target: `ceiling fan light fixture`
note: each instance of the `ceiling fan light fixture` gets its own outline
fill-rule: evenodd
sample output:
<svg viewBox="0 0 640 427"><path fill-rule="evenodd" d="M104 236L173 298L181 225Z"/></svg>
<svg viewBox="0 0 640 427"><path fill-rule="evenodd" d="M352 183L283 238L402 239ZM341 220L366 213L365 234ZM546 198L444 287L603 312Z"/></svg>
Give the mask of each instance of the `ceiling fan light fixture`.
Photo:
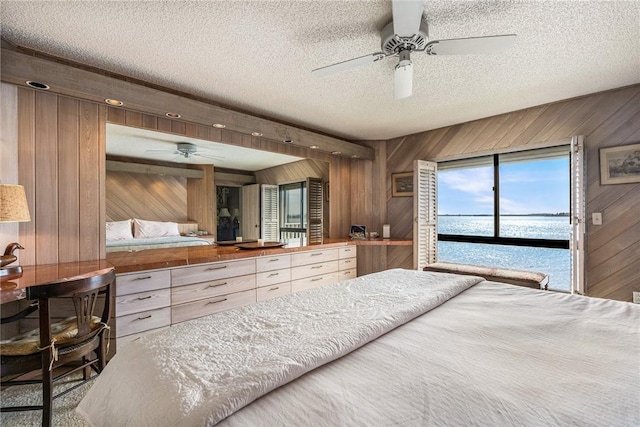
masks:
<svg viewBox="0 0 640 427"><path fill-rule="evenodd" d="M402 99L412 96L413 65L410 59L410 51L400 51L400 60L394 71L394 99Z"/></svg>

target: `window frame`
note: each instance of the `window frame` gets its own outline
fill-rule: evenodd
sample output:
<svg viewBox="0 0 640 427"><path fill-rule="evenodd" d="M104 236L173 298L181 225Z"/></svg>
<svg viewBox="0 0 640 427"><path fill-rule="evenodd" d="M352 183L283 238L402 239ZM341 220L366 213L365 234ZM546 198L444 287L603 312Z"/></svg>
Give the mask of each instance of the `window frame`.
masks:
<svg viewBox="0 0 640 427"><path fill-rule="evenodd" d="M570 145L563 145L552 149L544 149L525 150L512 153L499 153L466 159L438 163L438 172L443 169L441 165L460 163L473 164L484 159L492 157L494 182L493 191L493 209L494 229L493 236L446 234L438 233L438 241L488 244L535 247L559 249L570 249L570 239L521 238L500 236L500 155L520 155L524 157L529 157L527 153L531 154L531 159L534 160L536 156L535 152L541 153L544 150L559 154L565 150L568 157L570 154ZM445 170L450 169L445 166Z"/></svg>

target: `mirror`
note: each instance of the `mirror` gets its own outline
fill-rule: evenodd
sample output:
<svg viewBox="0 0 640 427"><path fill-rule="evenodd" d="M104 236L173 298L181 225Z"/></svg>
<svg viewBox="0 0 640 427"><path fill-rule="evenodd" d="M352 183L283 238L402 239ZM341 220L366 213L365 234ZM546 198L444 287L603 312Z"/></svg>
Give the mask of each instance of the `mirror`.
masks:
<svg viewBox="0 0 640 427"><path fill-rule="evenodd" d="M178 223L180 233L189 237L198 237L208 239L208 244L216 238L220 240L232 240L239 236L241 228L239 222L242 217L242 187L249 184L281 184L305 179L309 176L320 178L326 183L329 178L329 164L325 162L198 139L167 133L108 123L106 127L106 220L109 225L135 218L149 221ZM107 238L107 252L140 250L145 248L126 244L131 242L114 242ZM207 212L212 216L210 221L198 220L188 213ZM325 197L324 217L326 234L328 236L329 199ZM216 236L222 231L226 235ZM215 212L208 206L215 206Z"/></svg>

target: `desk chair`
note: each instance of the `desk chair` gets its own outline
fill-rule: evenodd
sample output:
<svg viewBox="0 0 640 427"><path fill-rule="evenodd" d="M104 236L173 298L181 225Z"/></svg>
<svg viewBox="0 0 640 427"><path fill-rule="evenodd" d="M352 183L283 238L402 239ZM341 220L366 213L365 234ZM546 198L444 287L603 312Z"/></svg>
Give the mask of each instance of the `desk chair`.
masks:
<svg viewBox="0 0 640 427"><path fill-rule="evenodd" d="M53 399L58 397L82 385L91 379L91 368L99 374L106 365L112 286L115 282L115 273L112 269L109 272L53 284L31 287L28 291L27 298L33 301L31 305L14 316L1 319L1 324L16 321L38 310L39 328L4 341L0 342L0 372L2 387L38 383L42 383L43 405L2 407L1 412L43 410L42 426L51 426ZM72 297L76 315L52 324L50 314L50 298ZM52 383L82 370L84 379L72 387L54 396ZM104 297L103 309L100 317L93 315L99 295ZM22 375L38 370L41 374L41 379L21 380ZM55 369L69 365L64 369L57 370L57 376L52 375Z"/></svg>

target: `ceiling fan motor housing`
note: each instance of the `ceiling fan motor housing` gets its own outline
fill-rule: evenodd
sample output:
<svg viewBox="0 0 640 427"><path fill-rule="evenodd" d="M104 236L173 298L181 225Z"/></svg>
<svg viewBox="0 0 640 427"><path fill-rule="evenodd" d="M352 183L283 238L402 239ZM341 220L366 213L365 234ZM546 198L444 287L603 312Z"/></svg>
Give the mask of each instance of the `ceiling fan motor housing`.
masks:
<svg viewBox="0 0 640 427"><path fill-rule="evenodd" d="M418 33L412 37L397 37L394 32L393 21L386 25L382 31L381 36L381 47L384 53L388 55L394 55L404 50L413 51L423 51L428 43L428 25L425 20L421 20L420 27Z"/></svg>
<svg viewBox="0 0 640 427"><path fill-rule="evenodd" d="M197 147L195 144L189 143L178 143L177 146L177 150L186 158L193 154L197 152Z"/></svg>

